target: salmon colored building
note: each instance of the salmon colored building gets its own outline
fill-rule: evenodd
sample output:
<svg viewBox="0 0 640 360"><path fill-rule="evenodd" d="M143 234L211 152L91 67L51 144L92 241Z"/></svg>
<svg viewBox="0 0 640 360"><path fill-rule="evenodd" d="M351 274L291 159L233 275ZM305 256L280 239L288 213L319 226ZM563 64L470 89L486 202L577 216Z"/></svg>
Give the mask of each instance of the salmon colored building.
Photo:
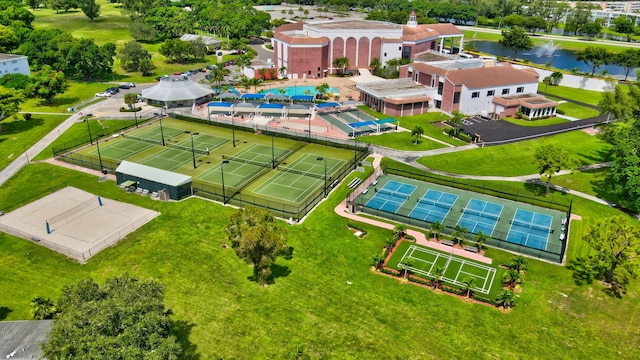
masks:
<svg viewBox="0 0 640 360"><path fill-rule="evenodd" d="M346 57L349 61L348 69L367 68L374 58L378 58L384 67L390 59L412 59L418 53L429 51L443 53L452 53L462 48L464 37L462 32L454 24L432 24L418 25L413 11L406 25L395 24L386 22L361 20L317 20L284 25L275 29L272 44L274 52L274 68L286 68L286 76L293 79L310 78L319 78L343 70L333 67L333 61L338 58Z"/></svg>

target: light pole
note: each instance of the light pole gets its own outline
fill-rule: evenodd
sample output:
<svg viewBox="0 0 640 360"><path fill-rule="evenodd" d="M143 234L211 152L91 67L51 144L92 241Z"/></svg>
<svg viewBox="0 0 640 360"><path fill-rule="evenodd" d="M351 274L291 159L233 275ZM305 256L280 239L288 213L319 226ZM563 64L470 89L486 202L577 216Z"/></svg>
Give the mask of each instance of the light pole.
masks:
<svg viewBox="0 0 640 360"><path fill-rule="evenodd" d="M276 165L275 164L275 158L274 141L274 135L272 134L272 165L272 169L275 169Z"/></svg>
<svg viewBox="0 0 640 360"><path fill-rule="evenodd" d="M354 171L357 167L357 139L354 134Z"/></svg>
<svg viewBox="0 0 640 360"><path fill-rule="evenodd" d="M137 115L137 108L134 102L134 113L135 127L138 128Z"/></svg>
<svg viewBox="0 0 640 360"><path fill-rule="evenodd" d="M222 186L223 200L223 204L226 204L226 197L224 179L224 170L223 172L224 165L229 163L229 160L224 159L221 164L221 172Z"/></svg>
<svg viewBox="0 0 640 360"><path fill-rule="evenodd" d="M162 121L163 115L162 113L159 118L160 129L161 135L162 146L165 146L165 141L163 131Z"/></svg>
<svg viewBox="0 0 640 360"><path fill-rule="evenodd" d="M191 135L192 154L193 162L193 168L196 169L195 146L194 148L194 135L199 135L199 132L193 132L193 133L188 130L185 130L184 132Z"/></svg>
<svg viewBox="0 0 640 360"><path fill-rule="evenodd" d="M101 173L103 170L103 165L101 157L100 149L99 144L99 139L103 136L105 136L102 134L98 134L96 140L97 151L99 159L100 171Z"/></svg>
<svg viewBox="0 0 640 360"><path fill-rule="evenodd" d="M84 120L87 124L88 132L91 146L93 144L92 141L92 137L90 127L88 120L88 118L85 114L85 120Z"/></svg>
<svg viewBox="0 0 640 360"><path fill-rule="evenodd" d="M327 165L326 160L322 157L317 157L317 161L323 161L324 163L324 196L326 199L327 195Z"/></svg>
<svg viewBox="0 0 640 360"><path fill-rule="evenodd" d="M233 147L236 147L235 132L235 128L234 117L232 114L231 118L232 124L232 139Z"/></svg>

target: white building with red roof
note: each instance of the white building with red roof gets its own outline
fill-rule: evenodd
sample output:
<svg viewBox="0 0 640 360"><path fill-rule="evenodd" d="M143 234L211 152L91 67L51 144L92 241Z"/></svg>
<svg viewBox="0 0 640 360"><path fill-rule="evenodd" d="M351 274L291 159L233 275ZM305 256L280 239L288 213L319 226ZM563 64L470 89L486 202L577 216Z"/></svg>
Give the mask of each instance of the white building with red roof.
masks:
<svg viewBox="0 0 640 360"><path fill-rule="evenodd" d="M432 106L447 113L451 113L456 110L466 115L482 114L496 117L513 116L519 109L526 118L535 118L555 116L558 103L547 99L537 94L539 76L534 69L517 69L506 63L498 63L492 59L460 59L454 60L426 63L417 62L400 68L400 78L410 78L415 82L436 90L432 95Z"/></svg>
<svg viewBox="0 0 640 360"><path fill-rule="evenodd" d="M340 70L333 66L334 59L345 57L349 59L349 69L368 68L373 58L378 58L383 66L391 59L413 59L415 54L429 50L437 52L452 52L455 47L462 48L463 34L454 24L435 24L417 25L414 12L405 26L386 22L361 20L317 20L284 25L275 29L272 44L274 52L274 68L286 68L286 74L291 78L319 78Z"/></svg>

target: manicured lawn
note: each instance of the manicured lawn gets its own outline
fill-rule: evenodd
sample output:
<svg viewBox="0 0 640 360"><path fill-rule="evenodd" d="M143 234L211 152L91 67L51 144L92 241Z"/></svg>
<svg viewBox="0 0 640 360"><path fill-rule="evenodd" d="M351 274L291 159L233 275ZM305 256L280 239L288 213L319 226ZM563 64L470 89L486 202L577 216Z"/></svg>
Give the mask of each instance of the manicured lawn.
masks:
<svg viewBox="0 0 640 360"><path fill-rule="evenodd" d="M558 117L536 120L530 121L532 120L519 119L510 117L506 117L501 119L516 125L530 127L546 126L556 124L564 123L570 121L565 119Z"/></svg>
<svg viewBox="0 0 640 360"><path fill-rule="evenodd" d="M572 88L563 86L548 86L546 90L546 96L549 98L554 99L554 95L572 100L597 106L599 101L602 100L602 92ZM539 93L544 93L545 91L543 83L539 83L538 90Z"/></svg>
<svg viewBox="0 0 640 360"><path fill-rule="evenodd" d="M86 122L79 122L73 124L69 130L68 130L54 141L50 146L42 150L33 160L42 160L53 157L52 148L66 148L89 141L89 130ZM92 138L95 138L98 134L105 133L111 133L116 129L121 129L135 123L135 119L127 120L101 120L99 121L94 118L89 118L88 122L91 129ZM137 122L142 123L143 119Z"/></svg>
<svg viewBox="0 0 640 360"><path fill-rule="evenodd" d="M8 320L29 319L29 300L38 295L56 298L64 284L91 276L100 281L126 272L143 279L154 278L166 285L166 304L178 322L176 333L189 349L187 358L290 358L299 349L312 358L476 358L479 353L494 358L520 358L525 354L535 354L539 358L636 358L640 355L635 328L629 325L639 322L638 282L634 281L623 299L612 299L604 295L599 284L578 287L572 283L571 270L531 259L523 292L518 294L517 307L507 315L489 307L464 303L460 299L411 285L403 285L396 280L369 272L369 259L382 248L384 241L392 232L362 225L370 233L363 239L357 239L346 227L347 221L333 212L333 207L345 197L344 184L301 224L289 227L289 242L295 249L292 260L278 259L275 284L265 288L248 281L252 270L230 250L220 246L228 242L223 230L233 209L197 199L164 203L124 193L111 182L98 183L94 177L45 164L28 166L0 189L0 202L31 195L56 179L105 197L129 202L159 210L163 214L117 245L95 256L85 265L79 265L29 241L1 234L0 287L11 290L11 296L2 297L3 315ZM606 212L607 207L575 201L575 212L584 216ZM495 263L506 262L513 255L489 249ZM581 222L572 223L572 235Z"/></svg>
<svg viewBox="0 0 640 360"><path fill-rule="evenodd" d="M579 161L580 165L592 164L606 161L605 156L609 145L598 138L587 134L581 131L574 131L544 138L497 146L492 146L454 153L418 158L418 162L432 169L459 174L511 176L534 174L538 172L534 160L535 149L544 143L550 143L563 148Z"/></svg>
<svg viewBox="0 0 640 360"><path fill-rule="evenodd" d="M386 134L358 137L358 141L366 142L371 144L383 146L395 149L413 151L418 151L431 150L445 147L445 145L435 142L426 138L421 138L418 144L415 144L415 136L412 137L410 132L392 132Z"/></svg>
<svg viewBox="0 0 640 360"><path fill-rule="evenodd" d="M18 156L22 156L24 152L67 118L66 116L54 115L46 115L34 114L31 120L25 122L20 113L15 120L9 119L5 120L1 123L3 130L0 134L0 169L3 169Z"/></svg>
<svg viewBox="0 0 640 360"><path fill-rule="evenodd" d="M22 112L40 112L61 113L66 112L68 108L72 107L74 108L83 101L94 98L95 93L103 91L111 85L104 83L94 83L70 81L69 83L70 87L62 94L55 97L53 104L48 104L45 100L38 98L27 99L27 100L21 107Z"/></svg>
<svg viewBox="0 0 640 360"><path fill-rule="evenodd" d="M584 119L594 117L599 115L600 113L599 111L592 108L581 106L574 103L566 102L558 105L557 109L564 111L564 115L580 119Z"/></svg>

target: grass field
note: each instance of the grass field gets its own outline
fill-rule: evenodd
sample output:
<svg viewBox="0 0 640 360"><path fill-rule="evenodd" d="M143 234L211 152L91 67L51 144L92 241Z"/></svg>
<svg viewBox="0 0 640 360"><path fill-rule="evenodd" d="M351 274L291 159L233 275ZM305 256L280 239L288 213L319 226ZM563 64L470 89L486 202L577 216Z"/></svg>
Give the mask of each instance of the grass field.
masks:
<svg viewBox="0 0 640 360"><path fill-rule="evenodd" d="M570 132L540 139L526 141L510 144L481 148L461 152L418 158L418 162L432 169L461 174L511 176L534 174L538 172L533 155L536 148L545 143L555 145L566 150L583 165L598 163L606 161L606 154L610 146L598 138L580 131Z"/></svg>
<svg viewBox="0 0 640 360"><path fill-rule="evenodd" d="M28 99L21 107L21 112L41 112L58 113L62 114L70 107L75 107L83 101L93 98L95 93L103 91L111 85L104 83L94 83L71 81L69 83L70 87L62 94L55 97L53 104L49 104L42 99L36 98Z"/></svg>
<svg viewBox="0 0 640 360"><path fill-rule="evenodd" d="M411 132L392 132L379 135L375 135L360 137L358 137L358 141L364 142L396 149L400 150L417 151L431 150L445 147L445 145L431 140L427 138L421 138L418 144L415 143L415 136L411 136Z"/></svg>
<svg viewBox="0 0 640 360"><path fill-rule="evenodd" d="M599 115L600 113L598 110L573 103L566 102L558 105L557 109L564 111L564 115L579 119L584 119L594 117Z"/></svg>
<svg viewBox="0 0 640 360"><path fill-rule="evenodd" d="M137 204L160 211L162 215L117 245L97 255L85 265L79 265L28 241L1 234L0 286L11 291L11 296L1 296L2 317L7 320L29 319L29 300L38 295L56 298L64 284L89 276L100 280L125 273L145 279L154 277L167 286L166 303L179 325L176 334L188 349L187 358L292 358L297 349L313 358L476 358L478 354L497 359L522 358L523 354L536 354L537 358L571 359L576 358L638 358L639 328L631 325L639 321L638 282L634 281L623 299L612 299L604 295L599 284L579 287L573 284L570 271L562 267L531 260L524 289L518 296L516 308L507 315L482 305L467 304L454 297L436 293L369 272L369 258L380 251L391 232L360 224L370 234L359 240L346 227L347 221L334 213L333 207L347 195L344 185L300 225L289 227L289 243L296 249L291 260L280 259L274 269L276 283L264 289L249 280L252 270L229 249L222 249L220 244L229 243L223 230L233 209L196 199L175 203L162 203L124 193L111 182L98 183L94 177L44 164L36 164L24 169L0 189L0 202L29 196L56 179L105 197ZM609 207L576 200L574 210L586 219L609 214ZM488 248L487 253L496 263L507 262L511 255ZM582 227L581 221L575 221L571 234Z"/></svg>
<svg viewBox="0 0 640 360"><path fill-rule="evenodd" d="M563 86L548 86L546 89L546 94L545 96L551 99L555 99L555 95L556 96L592 105L597 106L602 99L602 92L572 88ZM545 86L543 83L539 83L538 88L538 92L541 93L545 92Z"/></svg>
<svg viewBox="0 0 640 360"><path fill-rule="evenodd" d="M3 121L1 125L3 130L0 133L0 169L4 169L9 163L22 154L29 148L66 119L67 116L34 114L30 121L23 121L22 115L18 114L15 119L7 119Z"/></svg>

